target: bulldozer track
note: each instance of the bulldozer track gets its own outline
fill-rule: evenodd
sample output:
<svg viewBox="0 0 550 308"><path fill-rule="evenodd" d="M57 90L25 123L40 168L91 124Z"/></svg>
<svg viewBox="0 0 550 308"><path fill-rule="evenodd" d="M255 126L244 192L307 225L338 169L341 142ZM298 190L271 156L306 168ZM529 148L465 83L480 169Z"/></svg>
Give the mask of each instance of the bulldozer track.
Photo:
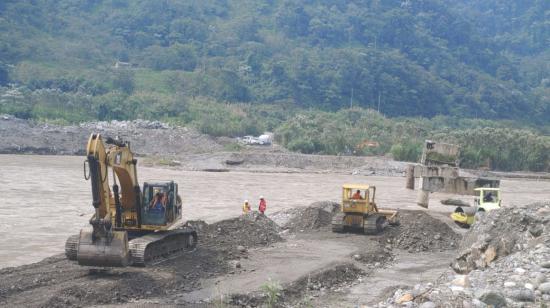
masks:
<svg viewBox="0 0 550 308"><path fill-rule="evenodd" d="M343 213L337 213L337 214L333 216L331 223L333 232L340 233L344 232L344 220L345 214Z"/></svg>
<svg viewBox="0 0 550 308"><path fill-rule="evenodd" d="M384 227L386 223L386 219L385 216L378 214L371 214L365 219L364 223L363 232L366 234L371 235L375 235L383 231Z"/></svg>
<svg viewBox="0 0 550 308"><path fill-rule="evenodd" d="M145 266L158 264L171 259L187 252L193 251L196 247L198 238L196 232L190 228L185 228L183 229L178 229L165 232L158 232L146 235L129 241L129 247L133 266Z"/></svg>

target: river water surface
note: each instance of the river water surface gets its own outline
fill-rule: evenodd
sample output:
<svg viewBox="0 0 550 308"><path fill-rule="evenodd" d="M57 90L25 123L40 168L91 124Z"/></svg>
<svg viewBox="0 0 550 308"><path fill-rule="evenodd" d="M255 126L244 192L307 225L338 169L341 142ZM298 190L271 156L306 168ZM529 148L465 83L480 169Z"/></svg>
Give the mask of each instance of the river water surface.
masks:
<svg viewBox="0 0 550 308"><path fill-rule="evenodd" d="M64 243L67 237L78 232L88 221L92 214L90 182L83 179L83 157L52 156L0 155L0 267L15 266L38 261L44 258L64 251ZM366 183L377 186L377 202L381 207L419 209L415 204L416 192L405 189L405 178L332 174L290 173L207 172L185 171L158 168L138 167L139 181L174 180L178 183L183 202L184 219L201 219L211 222L240 215L242 200L248 199L255 209L260 195L265 195L268 204L267 215L279 210L304 206L316 201L328 200L339 201L342 183ZM506 207L533 201L550 199L550 182L504 180L501 184L503 201ZM432 194L430 201L430 212L446 214L454 208L438 204L438 200L452 196L443 194ZM471 200L471 196L460 197L465 200Z"/></svg>

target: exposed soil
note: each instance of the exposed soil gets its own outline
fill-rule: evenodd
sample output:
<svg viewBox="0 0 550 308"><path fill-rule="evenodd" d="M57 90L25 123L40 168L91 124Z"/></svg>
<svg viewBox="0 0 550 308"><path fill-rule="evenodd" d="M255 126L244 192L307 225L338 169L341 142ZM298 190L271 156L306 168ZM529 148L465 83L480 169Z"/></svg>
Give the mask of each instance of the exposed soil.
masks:
<svg viewBox="0 0 550 308"><path fill-rule="evenodd" d="M305 208L296 208L278 212L272 215L270 218L284 229L287 229L292 232L301 232L321 229L330 227L333 214L339 210L340 205L336 202L325 201L321 202L316 202Z"/></svg>
<svg viewBox="0 0 550 308"><path fill-rule="evenodd" d="M199 226L199 245L196 250L149 268L141 268L105 269L81 267L62 256L56 256L34 264L0 270L0 306L55 307L76 307L103 304L134 302L146 298L191 291L200 287L200 280L224 274L230 270L229 260L246 256L250 248L263 247L283 239L278 234L276 224L266 222L267 218L250 219L241 217L210 224L195 222L194 225ZM238 249L243 245L245 249Z"/></svg>
<svg viewBox="0 0 550 308"><path fill-rule="evenodd" d="M277 303L277 307L304 307L317 306L316 302L321 298L329 293L338 292L348 288L354 284L358 283L358 280L366 274L363 270L359 268L352 263L343 263L309 273L293 282L284 286L280 286L276 284L267 285L277 290L280 298ZM229 298L228 303L234 305L247 307L249 306L258 307L266 304L269 300L267 293L265 292L255 292L247 294L234 294Z"/></svg>
<svg viewBox="0 0 550 308"><path fill-rule="evenodd" d="M236 218L225 220L210 225L200 221L192 221L187 223L195 227L201 235L201 246L205 248L223 252L228 260L241 257L250 248L266 246L283 240L279 233L279 227L270 219L254 211L246 215Z"/></svg>
<svg viewBox="0 0 550 308"><path fill-rule="evenodd" d="M260 289L268 280L268 273L277 273L275 282L281 285L282 305L300 305L325 301L360 283L374 271L394 262L394 255L385 244L379 244L380 238L356 234L334 234L327 227L331 217L338 205L332 202L317 202L306 208L292 210L284 227L279 226L269 218L256 212L211 224L200 221L187 222L199 231L199 245L195 251L168 260L158 265L146 268L103 269L81 267L61 256L56 256L34 264L0 270L0 305L9 306L50 307L73 307L115 304L175 304L188 305L215 303L212 295L217 288L223 288L227 295L225 304L241 306L256 306L267 302L266 293ZM411 228L410 233L418 232L425 229ZM283 239L280 232L286 234Z"/></svg>
<svg viewBox="0 0 550 308"><path fill-rule="evenodd" d="M374 265L379 268L391 264L393 260L394 262L395 256L389 247L383 247L379 246L374 248L376 249L360 250L358 251L352 256L354 260L361 262L365 264Z"/></svg>
<svg viewBox="0 0 550 308"><path fill-rule="evenodd" d="M379 237L379 243L389 245L392 247L402 249L411 253L415 252L432 251L439 251L457 248L461 238L449 225L435 218L423 211L402 211L398 214L400 225L389 228Z"/></svg>

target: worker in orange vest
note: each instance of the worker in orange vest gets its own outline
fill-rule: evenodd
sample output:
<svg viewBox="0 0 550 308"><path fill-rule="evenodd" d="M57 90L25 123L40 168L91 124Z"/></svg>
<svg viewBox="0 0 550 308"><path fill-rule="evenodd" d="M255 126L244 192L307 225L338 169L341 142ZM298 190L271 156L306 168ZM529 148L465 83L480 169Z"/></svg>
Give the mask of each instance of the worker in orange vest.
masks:
<svg viewBox="0 0 550 308"><path fill-rule="evenodd" d="M352 199L359 200L363 199L361 195L360 189L359 191L358 189L352 197Z"/></svg>
<svg viewBox="0 0 550 308"><path fill-rule="evenodd" d="M263 215L265 214L266 206L267 208L266 203L266 202L263 196L260 196L260 200L259 207L258 209L261 214Z"/></svg>

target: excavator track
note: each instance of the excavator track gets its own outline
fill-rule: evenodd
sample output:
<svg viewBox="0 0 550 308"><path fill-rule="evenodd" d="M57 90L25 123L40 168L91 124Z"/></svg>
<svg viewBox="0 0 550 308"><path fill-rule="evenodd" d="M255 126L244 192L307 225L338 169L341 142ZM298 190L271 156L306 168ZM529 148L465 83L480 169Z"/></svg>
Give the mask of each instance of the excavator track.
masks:
<svg viewBox="0 0 550 308"><path fill-rule="evenodd" d="M76 261L77 259L77 255L79 239L79 235L77 234L78 235L73 235L68 238L65 244L65 254L68 260Z"/></svg>
<svg viewBox="0 0 550 308"><path fill-rule="evenodd" d="M337 213L337 214L333 216L331 224L332 226L332 231L336 233L340 233L344 232L344 220L345 214L343 213Z"/></svg>
<svg viewBox="0 0 550 308"><path fill-rule="evenodd" d="M193 251L197 244L198 239L196 231L190 228L184 228L161 232L152 233L129 241L129 246L131 257L132 266L144 266L157 264L180 255L186 252Z"/></svg>
<svg viewBox="0 0 550 308"><path fill-rule="evenodd" d="M143 267L149 265L155 265L178 256L184 253L192 251L197 247L198 237L196 231L190 228L183 228L162 232L158 232L145 235L129 241L128 243L131 257L131 265ZM72 235L67 240L65 244L65 254L68 260L77 261L78 248L80 235Z"/></svg>
<svg viewBox="0 0 550 308"><path fill-rule="evenodd" d="M384 228L386 223L386 219L385 216L377 214L370 214L364 221L363 232L366 234L370 235L374 235L378 234L383 231Z"/></svg>

